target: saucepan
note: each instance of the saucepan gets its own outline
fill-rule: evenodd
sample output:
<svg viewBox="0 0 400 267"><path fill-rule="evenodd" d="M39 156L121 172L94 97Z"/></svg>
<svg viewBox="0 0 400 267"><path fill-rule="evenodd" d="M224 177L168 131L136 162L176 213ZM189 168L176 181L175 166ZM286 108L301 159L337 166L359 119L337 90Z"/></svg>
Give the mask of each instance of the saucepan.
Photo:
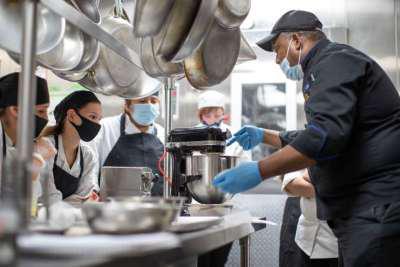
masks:
<svg viewBox="0 0 400 267"><path fill-rule="evenodd" d="M224 202L232 197L232 195L227 193L221 192L220 190L213 186L212 181L217 174L225 170L235 167L238 163L238 157L223 155L216 153L210 153L206 154L196 154L186 157L186 177L188 178L187 187L195 200L203 204L219 204Z"/></svg>

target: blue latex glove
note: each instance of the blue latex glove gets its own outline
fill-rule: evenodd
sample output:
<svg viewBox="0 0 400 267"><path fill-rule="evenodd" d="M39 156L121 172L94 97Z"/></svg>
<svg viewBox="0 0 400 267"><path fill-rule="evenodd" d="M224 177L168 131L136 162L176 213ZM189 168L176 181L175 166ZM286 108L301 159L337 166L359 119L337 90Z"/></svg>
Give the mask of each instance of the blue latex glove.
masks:
<svg viewBox="0 0 400 267"><path fill-rule="evenodd" d="M252 126L244 126L244 127L234 134L234 136L228 140L227 145L228 146L232 144L236 141L242 146L244 150L249 150L261 143L263 142L264 138L264 129Z"/></svg>
<svg viewBox="0 0 400 267"><path fill-rule="evenodd" d="M237 193L245 191L254 187L263 181L259 169L258 162L253 161L243 163L236 167L232 169L222 172L215 177L213 181L213 185L221 190L221 191L229 193Z"/></svg>

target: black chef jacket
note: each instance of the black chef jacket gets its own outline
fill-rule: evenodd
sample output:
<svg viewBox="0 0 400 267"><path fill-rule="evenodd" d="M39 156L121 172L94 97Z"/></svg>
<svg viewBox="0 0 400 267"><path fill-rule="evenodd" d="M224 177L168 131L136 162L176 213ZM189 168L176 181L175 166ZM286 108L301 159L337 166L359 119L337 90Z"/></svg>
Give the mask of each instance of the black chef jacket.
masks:
<svg viewBox="0 0 400 267"><path fill-rule="evenodd" d="M279 134L283 145L289 144L303 154L315 160L317 164L310 168L311 178L316 190L317 206L317 214L320 219L344 218L373 206L400 200L400 99L397 91L387 75L376 62L366 55L350 46L331 42L325 39L318 43L301 62L304 73L303 86L307 124L305 130L286 132Z"/></svg>

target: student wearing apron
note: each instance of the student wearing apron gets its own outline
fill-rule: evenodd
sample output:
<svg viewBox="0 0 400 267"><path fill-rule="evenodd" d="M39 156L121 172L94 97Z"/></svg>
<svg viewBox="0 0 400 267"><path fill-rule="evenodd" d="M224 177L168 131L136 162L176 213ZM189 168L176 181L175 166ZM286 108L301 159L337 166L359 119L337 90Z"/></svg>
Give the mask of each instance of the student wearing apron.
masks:
<svg viewBox="0 0 400 267"><path fill-rule="evenodd" d="M332 231L329 227L326 221L317 219L316 208L315 189L311 183L308 171L299 171L290 173L280 177L282 180L282 191L288 195L288 200L285 207L284 215L284 219L282 224L280 246L280 267L338 267L338 242Z"/></svg>
<svg viewBox="0 0 400 267"><path fill-rule="evenodd" d="M18 112L18 89L19 73L14 72L6 75L0 78L0 147L0 181L1 195L3 199L9 197L15 196L14 191L12 177L1 177L3 173L1 169L4 165L8 168L12 168L11 164L16 158L16 150L15 146L17 138ZM35 137L34 150L32 161L32 194L34 204L41 194L42 190L40 182L40 177L39 173L44 166L46 161L55 154L55 150L52 144L44 138L38 138L40 133L47 123L48 119L47 113L49 105L49 95L47 81L41 78L36 77L37 86L36 103L34 108L35 122L34 139Z"/></svg>
<svg viewBox="0 0 400 267"><path fill-rule="evenodd" d="M99 134L90 145L97 153L100 165L98 171L103 166L145 167L151 168L154 174L160 175L154 183L152 190L152 195L163 195L163 179L159 171L158 164L164 152L164 146L161 140L164 138L164 129L159 125L155 123L155 119L159 116L159 98L157 93L147 97L125 100L124 113L116 116L106 118L101 121L102 127Z"/></svg>
<svg viewBox="0 0 400 267"><path fill-rule="evenodd" d="M99 123L102 116L101 104L97 97L91 92L87 91L76 91L64 98L55 108L54 113L56 125L45 129L43 135L48 136L55 146L57 150L57 154L48 162L51 167L49 175L50 181L60 193L60 197L66 201L79 203L88 200L97 201L98 197L97 193L99 190L97 182L97 158L91 148L87 144L81 143L91 141L97 134L101 127Z"/></svg>

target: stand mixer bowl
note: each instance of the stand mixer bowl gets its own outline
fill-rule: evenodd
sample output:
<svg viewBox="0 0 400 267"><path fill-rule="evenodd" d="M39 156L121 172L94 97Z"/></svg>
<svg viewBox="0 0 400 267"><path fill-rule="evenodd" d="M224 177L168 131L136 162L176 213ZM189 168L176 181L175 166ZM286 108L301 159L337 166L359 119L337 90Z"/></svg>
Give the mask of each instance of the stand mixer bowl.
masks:
<svg viewBox="0 0 400 267"><path fill-rule="evenodd" d="M236 166L238 162L238 157L222 155L219 153L208 153L206 154L196 154L186 157L186 176L188 180L187 187L194 199L200 203L205 204L220 204L232 198L232 194L225 193L213 186L212 181L218 173Z"/></svg>

